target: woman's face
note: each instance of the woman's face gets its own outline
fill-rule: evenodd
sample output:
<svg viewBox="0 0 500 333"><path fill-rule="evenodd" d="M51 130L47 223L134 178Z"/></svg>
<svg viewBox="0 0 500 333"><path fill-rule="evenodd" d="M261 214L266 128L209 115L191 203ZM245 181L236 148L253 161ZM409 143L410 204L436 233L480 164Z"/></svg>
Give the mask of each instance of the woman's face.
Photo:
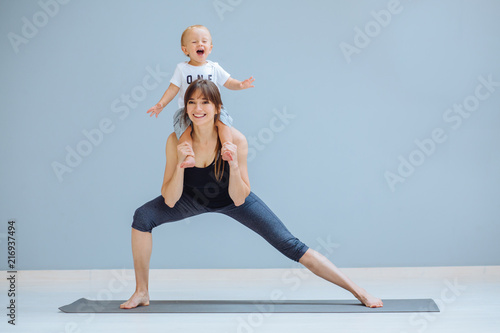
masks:
<svg viewBox="0 0 500 333"><path fill-rule="evenodd" d="M195 91L192 95L187 101L186 110L188 116L194 125L198 125L199 126L208 123L214 124L214 118L218 111L213 103L203 95L202 95L200 91Z"/></svg>

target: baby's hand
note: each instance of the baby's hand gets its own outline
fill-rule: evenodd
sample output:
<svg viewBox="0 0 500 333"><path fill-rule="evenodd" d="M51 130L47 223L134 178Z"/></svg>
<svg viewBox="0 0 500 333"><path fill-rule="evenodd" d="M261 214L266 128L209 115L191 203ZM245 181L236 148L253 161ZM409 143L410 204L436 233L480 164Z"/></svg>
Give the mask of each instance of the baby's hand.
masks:
<svg viewBox="0 0 500 333"><path fill-rule="evenodd" d="M163 110L164 106L163 107L161 103L158 103L147 111L147 113L151 113L150 116L156 115L156 119L157 118L159 113Z"/></svg>
<svg viewBox="0 0 500 333"><path fill-rule="evenodd" d="M240 87L241 89L245 89L254 87L255 86L251 84L256 80L252 77L249 77L251 78L245 80L241 82Z"/></svg>

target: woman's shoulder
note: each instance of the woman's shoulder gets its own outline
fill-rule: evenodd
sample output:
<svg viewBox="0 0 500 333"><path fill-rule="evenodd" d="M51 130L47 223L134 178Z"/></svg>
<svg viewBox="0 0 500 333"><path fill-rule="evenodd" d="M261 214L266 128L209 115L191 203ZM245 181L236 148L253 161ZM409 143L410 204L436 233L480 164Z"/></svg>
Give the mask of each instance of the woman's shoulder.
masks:
<svg viewBox="0 0 500 333"><path fill-rule="evenodd" d="M176 135L175 132L173 132L168 136L167 141L167 142L170 141L175 141L176 144L178 140Z"/></svg>
<svg viewBox="0 0 500 333"><path fill-rule="evenodd" d="M176 147L178 144L178 140L176 135L175 132L172 132L167 139L167 145L166 143L167 149L170 147L175 147L175 149L177 149Z"/></svg>

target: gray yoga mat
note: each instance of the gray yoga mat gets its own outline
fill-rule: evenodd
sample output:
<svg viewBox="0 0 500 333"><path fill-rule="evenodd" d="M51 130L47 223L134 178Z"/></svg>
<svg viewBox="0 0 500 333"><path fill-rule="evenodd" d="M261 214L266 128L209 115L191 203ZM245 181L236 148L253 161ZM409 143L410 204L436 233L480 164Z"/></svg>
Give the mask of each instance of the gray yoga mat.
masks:
<svg viewBox="0 0 500 333"><path fill-rule="evenodd" d="M142 306L132 309L120 309L119 305L125 301L99 301L82 298L72 303L61 307L61 311L68 313L246 313L263 312L286 313L367 313L390 312L439 312L439 308L432 299L389 299L383 300L384 306L380 308L368 308L356 300L286 300L274 301L252 300L152 300L149 306Z"/></svg>

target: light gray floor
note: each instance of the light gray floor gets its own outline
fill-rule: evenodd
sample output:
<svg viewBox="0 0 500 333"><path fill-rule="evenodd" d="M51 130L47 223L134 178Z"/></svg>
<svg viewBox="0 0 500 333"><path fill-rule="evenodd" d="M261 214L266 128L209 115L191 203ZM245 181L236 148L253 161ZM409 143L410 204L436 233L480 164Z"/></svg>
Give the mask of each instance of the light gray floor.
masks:
<svg viewBox="0 0 500 333"><path fill-rule="evenodd" d="M116 332L219 332L249 333L266 332L308 332L395 332L399 333L444 332L499 332L500 322L500 266L482 267L387 268L343 269L355 282L381 298L433 298L441 308L441 313L311 314L254 313L250 314L67 314L59 311L58 307L72 302L81 297L92 299L127 299L134 290L133 270L51 271L22 271L18 273L16 321L16 327L7 324L7 279L0 281L2 310L0 332L49 332L53 333ZM302 269L291 269L231 270L152 270L150 281L151 299L352 299L349 293L321 279Z"/></svg>

